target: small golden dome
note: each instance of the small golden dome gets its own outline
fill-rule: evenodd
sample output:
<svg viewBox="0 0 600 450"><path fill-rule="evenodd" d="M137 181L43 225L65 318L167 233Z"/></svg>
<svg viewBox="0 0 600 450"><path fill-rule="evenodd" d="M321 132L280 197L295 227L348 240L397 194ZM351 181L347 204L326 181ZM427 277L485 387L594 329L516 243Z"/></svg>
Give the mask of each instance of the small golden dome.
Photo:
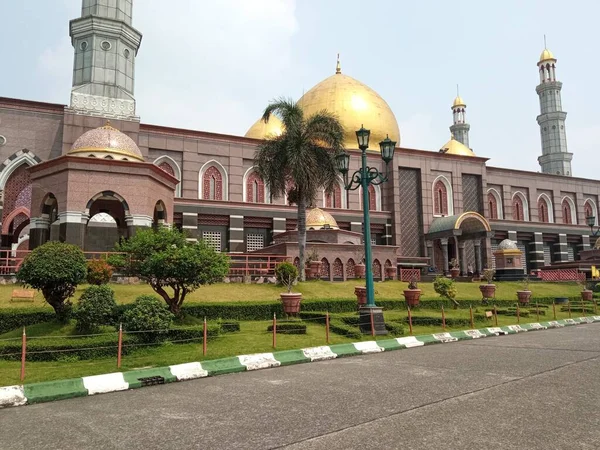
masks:
<svg viewBox="0 0 600 450"><path fill-rule="evenodd" d="M268 122L266 124L262 119L262 118L255 122L246 133L245 137L262 140L269 136L278 136L282 134L283 130L283 124L279 118L274 115L271 115Z"/></svg>
<svg viewBox="0 0 600 450"><path fill-rule="evenodd" d="M469 156L476 156L472 150L457 140L452 136L450 140L440 149L440 153L456 155Z"/></svg>
<svg viewBox="0 0 600 450"><path fill-rule="evenodd" d="M546 47L541 54L540 57L539 62L542 62L551 60L556 61L555 57L554 56L551 51L549 51Z"/></svg>
<svg viewBox="0 0 600 450"><path fill-rule="evenodd" d="M358 146L355 132L363 126L371 131L369 149L379 151L379 142L383 141L388 135L391 140L396 141L396 147L400 146L400 132L397 121L389 105L373 90L359 81L342 73L338 63L335 74L320 82L303 95L299 101L304 111L305 118L323 110L327 110L337 115L344 129L344 148L357 150Z"/></svg>
<svg viewBox="0 0 600 450"><path fill-rule="evenodd" d="M466 105L462 98L459 96L457 96L454 100L454 101L452 106L455 107L461 107L459 106L465 107Z"/></svg>
<svg viewBox="0 0 600 450"><path fill-rule="evenodd" d="M307 212L306 219L306 229L309 230L333 229L335 230L339 229L336 221L329 212L324 211L319 208L313 208Z"/></svg>
<svg viewBox="0 0 600 450"><path fill-rule="evenodd" d="M595 243L594 248L595 249L600 249L600 238L598 238Z"/></svg>
<svg viewBox="0 0 600 450"><path fill-rule="evenodd" d="M135 142L127 135L112 127L108 121L105 126L90 130L81 135L72 146L67 154L79 156L125 160L133 159L140 161L144 161L142 154Z"/></svg>

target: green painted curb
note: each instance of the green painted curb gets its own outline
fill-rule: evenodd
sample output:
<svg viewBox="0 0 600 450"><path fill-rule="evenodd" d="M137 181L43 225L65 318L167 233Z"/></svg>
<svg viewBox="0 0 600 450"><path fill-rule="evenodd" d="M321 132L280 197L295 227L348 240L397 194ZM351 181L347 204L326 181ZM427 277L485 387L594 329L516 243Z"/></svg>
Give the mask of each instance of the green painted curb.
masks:
<svg viewBox="0 0 600 450"><path fill-rule="evenodd" d="M246 371L246 367L241 364L238 357L229 357L220 359L201 362L203 368L209 372L209 376L232 373L241 372Z"/></svg>
<svg viewBox="0 0 600 450"><path fill-rule="evenodd" d="M82 378L70 379L37 383L23 385L25 395L28 404L38 403L77 397L86 396L88 395L88 391L84 386Z"/></svg>
<svg viewBox="0 0 600 450"><path fill-rule="evenodd" d="M150 379L154 377L163 377L164 383L168 383L177 381L176 377L171 372L168 367L159 367L157 368L140 369L124 372L123 373L123 378L129 385L130 389L138 388L142 387L144 382L143 379L147 379L149 383L155 384L157 383L152 383Z"/></svg>

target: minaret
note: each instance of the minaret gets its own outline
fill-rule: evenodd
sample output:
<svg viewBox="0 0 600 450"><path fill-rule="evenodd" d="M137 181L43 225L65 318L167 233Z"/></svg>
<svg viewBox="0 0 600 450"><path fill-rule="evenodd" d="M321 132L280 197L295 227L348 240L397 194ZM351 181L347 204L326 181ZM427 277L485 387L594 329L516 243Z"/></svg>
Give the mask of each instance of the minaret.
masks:
<svg viewBox="0 0 600 450"><path fill-rule="evenodd" d="M453 124L450 128L450 130L455 139L463 144L467 147L469 147L469 135L470 125L466 121L466 104L460 96L457 89L457 95L451 108L453 113Z"/></svg>
<svg viewBox="0 0 600 450"><path fill-rule="evenodd" d="M536 118L540 128L542 147L542 156L537 157L543 173L572 176L571 166L572 154L568 152L566 138L565 121L567 113L562 110L561 93L562 83L556 79L556 60L552 53L547 48L542 52L538 64L540 83L535 89L539 97L541 114Z"/></svg>
<svg viewBox="0 0 600 450"><path fill-rule="evenodd" d="M82 0L82 17L70 21L70 34L75 51L72 89L70 107L73 113L130 120L139 120L135 114L134 81L135 60L143 35L131 26L132 20L132 0Z"/></svg>

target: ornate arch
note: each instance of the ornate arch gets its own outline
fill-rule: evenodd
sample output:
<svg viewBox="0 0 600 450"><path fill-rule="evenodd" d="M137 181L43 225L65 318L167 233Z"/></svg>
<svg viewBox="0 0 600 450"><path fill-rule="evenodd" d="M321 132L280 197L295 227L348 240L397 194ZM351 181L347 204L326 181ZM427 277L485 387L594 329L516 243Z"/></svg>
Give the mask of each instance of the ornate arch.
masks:
<svg viewBox="0 0 600 450"><path fill-rule="evenodd" d="M2 224L2 234L7 235L9 232L9 228L11 223L18 215L23 214L28 218L31 217L29 209L23 206L21 206L9 213L3 221Z"/></svg>
<svg viewBox="0 0 600 450"><path fill-rule="evenodd" d="M344 277L344 269L343 264L340 258L336 258L334 261L333 266L333 278L336 279L343 279Z"/></svg>
<svg viewBox="0 0 600 450"><path fill-rule="evenodd" d="M497 190L493 188L489 188L487 192L488 199L489 217L491 219L498 219L503 220L503 212L501 196Z"/></svg>
<svg viewBox="0 0 600 450"><path fill-rule="evenodd" d="M123 205L125 216L129 215L130 213L129 207L127 202L121 195L116 193L112 191L103 191L98 193L91 198L86 205L85 213L89 215L90 209L95 201L103 197L111 197L119 201Z"/></svg>
<svg viewBox="0 0 600 450"><path fill-rule="evenodd" d="M584 204L584 209L586 218L590 216L590 215L595 217L595 223L594 225L598 226L598 212L596 202L591 198L586 198Z"/></svg>
<svg viewBox="0 0 600 450"><path fill-rule="evenodd" d="M550 199L547 194L543 193L538 196L538 221L546 223L554 223L554 215L552 203Z"/></svg>
<svg viewBox="0 0 600 450"><path fill-rule="evenodd" d="M12 155L4 161L1 167L0 174L0 189L4 189L6 183L8 179L16 169L22 165L32 166L37 164L42 161L36 156L32 153L26 149L24 149Z"/></svg>
<svg viewBox="0 0 600 450"><path fill-rule="evenodd" d="M525 195L520 191L515 191L512 196L512 204L513 208L512 215L512 219L518 221L529 221L529 208L527 199Z"/></svg>
<svg viewBox="0 0 600 450"><path fill-rule="evenodd" d="M219 162L213 159L205 163L201 168L199 172L199 177L198 198L203 199L208 199L208 194L210 187L210 178L204 176L208 171L211 176L214 176L215 182L215 199L226 201L228 200L228 174L223 165ZM220 174L220 184L221 190L219 194L217 179ZM218 171L218 174L214 171Z"/></svg>
<svg viewBox="0 0 600 450"><path fill-rule="evenodd" d="M342 179L338 179L332 194L327 194L323 189L323 206L326 208L347 209L347 192L344 187Z"/></svg>
<svg viewBox="0 0 600 450"><path fill-rule="evenodd" d="M382 211L381 194L381 190L379 185L369 185L368 189L369 193L369 211ZM362 209L362 201L363 197L362 192L362 187L360 190L360 204Z"/></svg>
<svg viewBox="0 0 600 450"><path fill-rule="evenodd" d="M439 175L434 181L432 185L433 205L433 216L450 216L454 214L453 207L453 196L451 183L449 181L444 175Z"/></svg>
<svg viewBox="0 0 600 450"><path fill-rule="evenodd" d="M262 179L256 172L254 165L246 170L243 177L243 201L250 203L270 203L270 194L266 185Z"/></svg>
<svg viewBox="0 0 600 450"><path fill-rule="evenodd" d="M564 196L561 202L561 207L563 218L563 224L577 224L577 217L575 204L572 198L568 196Z"/></svg>
<svg viewBox="0 0 600 450"><path fill-rule="evenodd" d="M182 173L180 167L174 159L166 155L164 155L157 158L153 163L168 173L172 175L180 181L176 186L175 191L175 197L182 197ZM171 171L164 169L167 169L166 165L171 168Z"/></svg>

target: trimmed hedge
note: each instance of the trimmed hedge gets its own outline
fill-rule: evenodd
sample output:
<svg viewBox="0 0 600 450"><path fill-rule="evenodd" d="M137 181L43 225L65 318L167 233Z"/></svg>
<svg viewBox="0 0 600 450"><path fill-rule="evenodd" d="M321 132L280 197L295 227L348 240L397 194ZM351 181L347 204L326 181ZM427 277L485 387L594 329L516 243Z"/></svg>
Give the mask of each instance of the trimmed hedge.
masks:
<svg viewBox="0 0 600 450"><path fill-rule="evenodd" d="M277 334L306 334L307 325L299 322L281 322L277 324ZM267 331L273 333L273 325L269 325L267 328Z"/></svg>
<svg viewBox="0 0 600 450"><path fill-rule="evenodd" d="M385 326L388 332L393 336L400 336L404 335L405 331L403 326L399 323L389 322L385 322Z"/></svg>
<svg viewBox="0 0 600 450"><path fill-rule="evenodd" d="M353 339L362 339L362 334L358 328L347 325L337 316L330 316L330 320L329 323L331 332L343 336ZM321 312L311 312L301 311L299 315L302 319L310 319L325 326L326 322L325 313Z"/></svg>
<svg viewBox="0 0 600 450"><path fill-rule="evenodd" d="M0 310L0 334L25 326L33 325L39 323L54 321L57 318L55 312L50 308L31 307L33 308L10 308Z"/></svg>

